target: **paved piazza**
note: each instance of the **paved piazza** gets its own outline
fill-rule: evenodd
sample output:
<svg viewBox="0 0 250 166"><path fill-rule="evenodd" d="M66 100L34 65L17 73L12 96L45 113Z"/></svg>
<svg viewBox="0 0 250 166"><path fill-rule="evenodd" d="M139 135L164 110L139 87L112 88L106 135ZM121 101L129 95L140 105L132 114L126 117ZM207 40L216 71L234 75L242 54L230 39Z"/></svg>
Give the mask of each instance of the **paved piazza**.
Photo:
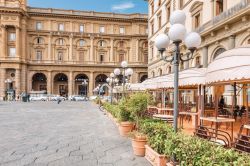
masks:
<svg viewBox="0 0 250 166"><path fill-rule="evenodd" d="M92 102L73 102L65 101L58 105L56 102L33 102L29 103L15 102L11 103L5 102L0 102L0 166L10 165L11 166L34 165L41 166L45 165L54 166L99 166L149 166L149 163L142 157L135 157L133 154L130 140L119 136L117 127L101 112L97 108Z"/></svg>

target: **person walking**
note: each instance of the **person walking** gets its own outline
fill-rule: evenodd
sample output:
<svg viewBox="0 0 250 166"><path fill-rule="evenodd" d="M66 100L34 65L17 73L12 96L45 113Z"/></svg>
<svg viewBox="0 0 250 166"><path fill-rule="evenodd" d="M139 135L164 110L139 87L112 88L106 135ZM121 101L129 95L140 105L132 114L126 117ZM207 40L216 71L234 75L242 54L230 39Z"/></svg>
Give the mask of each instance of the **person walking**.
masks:
<svg viewBox="0 0 250 166"><path fill-rule="evenodd" d="M57 103L60 104L62 100L61 99L59 95L57 97Z"/></svg>

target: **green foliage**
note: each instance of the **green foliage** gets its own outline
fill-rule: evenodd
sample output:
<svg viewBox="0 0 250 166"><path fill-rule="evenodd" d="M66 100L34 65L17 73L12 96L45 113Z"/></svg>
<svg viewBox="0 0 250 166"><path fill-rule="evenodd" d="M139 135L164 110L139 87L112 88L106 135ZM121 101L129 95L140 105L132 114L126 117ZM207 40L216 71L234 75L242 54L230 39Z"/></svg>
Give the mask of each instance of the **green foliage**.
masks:
<svg viewBox="0 0 250 166"><path fill-rule="evenodd" d="M130 115L131 115L127 108L127 101L124 99L122 99L118 104L119 111L118 112L118 120L122 122L127 121L133 121L133 120Z"/></svg>
<svg viewBox="0 0 250 166"><path fill-rule="evenodd" d="M112 116L116 118L118 117L119 109L118 105L113 105L107 102L106 101L103 105L105 109L106 110L110 113L111 113Z"/></svg>
<svg viewBox="0 0 250 166"><path fill-rule="evenodd" d="M160 154L164 154L169 157L175 155L181 166L250 166L250 156L246 154L240 153L232 149L226 149L221 146L216 145L211 142L192 136L188 136L182 132L174 133L173 128L165 123L160 121L154 120L143 120L139 122L140 126L140 131L147 135L148 143L154 150Z"/></svg>
<svg viewBox="0 0 250 166"><path fill-rule="evenodd" d="M131 118L135 120L138 126L138 124L139 120L144 118L145 114L147 110L147 107L150 103L151 105L152 97L150 94L141 92L137 92L139 93L135 93L130 96L127 102L127 108L128 110L131 114Z"/></svg>

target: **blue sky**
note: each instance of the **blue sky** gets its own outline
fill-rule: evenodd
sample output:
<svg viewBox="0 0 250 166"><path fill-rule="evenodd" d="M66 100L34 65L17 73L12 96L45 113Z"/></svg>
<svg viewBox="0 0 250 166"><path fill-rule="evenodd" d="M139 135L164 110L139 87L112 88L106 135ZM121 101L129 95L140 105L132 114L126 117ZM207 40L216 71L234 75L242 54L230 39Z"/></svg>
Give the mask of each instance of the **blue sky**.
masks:
<svg viewBox="0 0 250 166"><path fill-rule="evenodd" d="M104 12L128 13L147 13L147 1L141 0L28 0L28 5L33 7L54 8L72 9L77 10L86 10Z"/></svg>

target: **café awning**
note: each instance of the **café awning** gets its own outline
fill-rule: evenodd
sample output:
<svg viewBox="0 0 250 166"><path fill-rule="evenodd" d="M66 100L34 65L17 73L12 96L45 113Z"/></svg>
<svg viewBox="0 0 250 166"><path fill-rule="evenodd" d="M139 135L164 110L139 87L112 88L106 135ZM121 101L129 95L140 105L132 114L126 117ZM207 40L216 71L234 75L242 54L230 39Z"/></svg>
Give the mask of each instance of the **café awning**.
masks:
<svg viewBox="0 0 250 166"><path fill-rule="evenodd" d="M215 59L212 63L210 63L207 69L206 76L206 83L208 84L220 82L230 82L237 81L246 80L250 79L250 46L248 45L249 46L245 46L229 50L224 52L217 57Z"/></svg>

